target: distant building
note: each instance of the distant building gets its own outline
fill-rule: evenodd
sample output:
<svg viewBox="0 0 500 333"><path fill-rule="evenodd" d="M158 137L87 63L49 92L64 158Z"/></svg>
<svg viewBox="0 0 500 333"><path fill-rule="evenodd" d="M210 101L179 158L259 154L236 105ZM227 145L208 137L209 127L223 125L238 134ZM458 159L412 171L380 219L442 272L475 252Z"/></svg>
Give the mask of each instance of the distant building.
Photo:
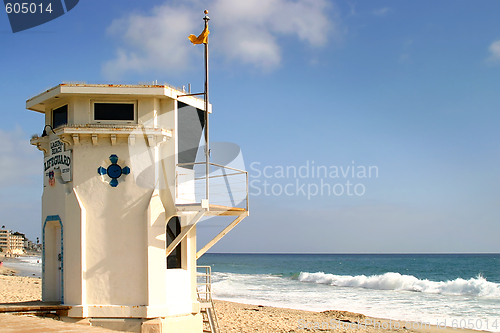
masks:
<svg viewBox="0 0 500 333"><path fill-rule="evenodd" d="M4 250L2 251L5 252L8 248L8 243L10 232L10 230L1 229L0 232L0 249Z"/></svg>
<svg viewBox="0 0 500 333"><path fill-rule="evenodd" d="M24 248L27 250L32 250L34 249L34 245L31 240L25 239L24 242Z"/></svg>
<svg viewBox="0 0 500 333"><path fill-rule="evenodd" d="M12 234L10 236L9 242L10 240L10 249L12 254L17 254L19 255L24 253L24 238L22 235L18 235Z"/></svg>
<svg viewBox="0 0 500 333"><path fill-rule="evenodd" d="M12 254L19 255L24 253L24 236L18 234L14 234L9 230L2 229L0 232L0 248L2 248L3 252L8 254Z"/></svg>

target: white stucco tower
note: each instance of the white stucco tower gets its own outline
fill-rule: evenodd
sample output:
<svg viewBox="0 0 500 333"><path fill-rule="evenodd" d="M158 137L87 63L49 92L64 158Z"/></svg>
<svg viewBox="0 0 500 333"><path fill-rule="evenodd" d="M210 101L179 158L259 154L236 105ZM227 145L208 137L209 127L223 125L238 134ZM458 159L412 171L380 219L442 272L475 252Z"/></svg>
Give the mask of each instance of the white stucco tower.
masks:
<svg viewBox="0 0 500 333"><path fill-rule="evenodd" d="M44 153L44 185L42 201L43 263L43 301L57 302L71 306L68 316L75 319L86 318L91 324L122 321L139 332L147 332L151 325L163 326L163 332L202 332L202 321L196 286L196 260L233 227L248 215L248 181L246 172L216 164L211 165L215 186L218 178L244 177L245 196L239 205L205 201L203 185L205 174L199 175L196 158L204 126L204 102L177 89L162 85L110 85L60 84L28 100L27 109L46 114L44 134L32 138L31 143ZM197 253L196 225L202 217L215 215L234 216L233 222Z"/></svg>

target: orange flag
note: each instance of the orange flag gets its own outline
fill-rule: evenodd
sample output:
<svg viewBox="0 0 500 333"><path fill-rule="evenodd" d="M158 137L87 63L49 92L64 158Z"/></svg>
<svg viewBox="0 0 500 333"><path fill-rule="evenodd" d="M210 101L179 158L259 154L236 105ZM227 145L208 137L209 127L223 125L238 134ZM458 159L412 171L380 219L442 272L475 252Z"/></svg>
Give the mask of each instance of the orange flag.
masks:
<svg viewBox="0 0 500 333"><path fill-rule="evenodd" d="M197 37L196 36L192 34L188 37L190 41L194 44L206 44L207 42L208 36L210 32L209 33L208 27L205 27L201 34Z"/></svg>

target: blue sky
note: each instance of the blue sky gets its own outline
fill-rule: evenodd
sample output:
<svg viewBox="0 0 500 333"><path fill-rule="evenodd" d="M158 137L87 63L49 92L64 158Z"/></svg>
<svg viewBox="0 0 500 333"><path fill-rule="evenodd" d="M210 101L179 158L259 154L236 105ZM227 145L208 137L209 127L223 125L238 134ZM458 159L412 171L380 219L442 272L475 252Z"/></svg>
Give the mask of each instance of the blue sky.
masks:
<svg viewBox="0 0 500 333"><path fill-rule="evenodd" d="M500 252L500 177L497 169L500 164L500 93L500 1L402 1L250 0L242 2L223 0L199 1L124 1L82 1L71 11L57 19L30 30L12 34L6 14L0 15L1 64L0 94L2 121L0 125L0 211L7 228L24 232L31 238L39 237L42 182L42 154L29 144L29 136L43 130L43 116L25 109L25 100L64 81L83 81L89 83L136 83L156 80L178 86L192 84L194 91L203 89L202 47L190 45L186 35L202 32L203 9L210 9L210 50L211 101L215 107L211 120L211 140L238 143L253 183L251 201L251 215L212 250L224 252ZM378 178L323 178L329 185L362 184L363 195L304 195L299 191L291 195L264 194L264 180L277 190L291 184L319 185L321 178L284 178L257 176L267 165L272 172L279 167L314 165L340 168L377 166ZM209 227L200 229L201 243L217 230L218 222L206 222Z"/></svg>

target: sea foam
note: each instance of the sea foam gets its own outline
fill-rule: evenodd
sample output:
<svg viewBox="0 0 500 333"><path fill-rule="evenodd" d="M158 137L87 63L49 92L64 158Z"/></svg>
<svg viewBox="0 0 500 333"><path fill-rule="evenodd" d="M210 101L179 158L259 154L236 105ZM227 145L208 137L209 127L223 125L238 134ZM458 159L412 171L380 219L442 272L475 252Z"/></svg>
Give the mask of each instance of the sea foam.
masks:
<svg viewBox="0 0 500 333"><path fill-rule="evenodd" d="M466 280L461 278L449 281L438 281L422 280L410 275L403 275L399 273L390 272L380 275L374 275L370 276L360 275L355 276L327 274L323 272L310 273L306 272L301 272L298 277L299 281L343 287L349 287L370 289L383 290L398 290L448 295L467 295L500 299L500 284L487 281L484 277L480 276Z"/></svg>

